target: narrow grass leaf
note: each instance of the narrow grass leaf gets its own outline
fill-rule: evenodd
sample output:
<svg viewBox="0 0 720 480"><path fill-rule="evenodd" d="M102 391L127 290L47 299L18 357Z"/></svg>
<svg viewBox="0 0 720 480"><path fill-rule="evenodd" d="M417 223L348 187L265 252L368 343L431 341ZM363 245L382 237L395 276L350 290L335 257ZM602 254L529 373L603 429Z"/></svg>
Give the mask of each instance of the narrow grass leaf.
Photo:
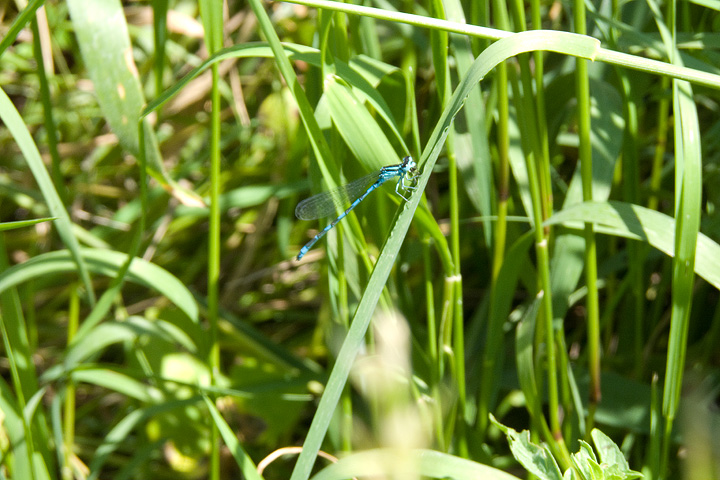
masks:
<svg viewBox="0 0 720 480"><path fill-rule="evenodd" d="M15 462L13 464L15 478L26 478L30 479L34 478L33 469L30 459L31 458L32 446L29 447L26 437L25 423L21 412L13 389L2 379L0 379L0 409L3 413L3 427L9 444L13 446L13 454Z"/></svg>
<svg viewBox="0 0 720 480"><path fill-rule="evenodd" d="M700 221L702 186L702 161L700 141L700 132L697 109L690 84L685 82L675 81L673 87L675 131L675 192L676 197L675 226L675 254L673 262L672 297L672 306L670 332L668 347L665 388L663 394L663 414L670 419L675 418L679 407L682 385L694 284L694 278Z"/></svg>
<svg viewBox="0 0 720 480"><path fill-rule="evenodd" d="M35 392L30 398L27 402L25 407L24 414L26 421L28 425L32 425L34 421L35 416L38 407L43 399L48 387L44 386Z"/></svg>
<svg viewBox="0 0 720 480"><path fill-rule="evenodd" d="M108 458L124 441L130 434L144 422L156 416L166 412L171 412L178 409L197 404L200 398L199 395L188 399L164 402L157 405L133 410L121 419L107 434L96 450L92 461L89 466L90 473L87 480L96 480L102 472L102 468Z"/></svg>
<svg viewBox="0 0 720 480"><path fill-rule="evenodd" d="M325 79L325 96L331 117L339 132L356 158L364 164L368 170L378 170L387 164L398 163L398 155L395 151L377 122L370 114L365 106L353 94L347 86L339 82L337 76L331 75Z"/></svg>
<svg viewBox="0 0 720 480"><path fill-rule="evenodd" d="M14 43L18 35L27 24L27 23L31 21L37 9L43 5L45 0L31 0L15 19L9 29L4 34L2 40L0 40L0 57L4 53L7 48Z"/></svg>
<svg viewBox="0 0 720 480"><path fill-rule="evenodd" d="M53 217L49 218L44 218L28 220L8 222L4 222L0 223L0 231L5 231L29 226L44 222L56 220L56 218Z"/></svg>
<svg viewBox="0 0 720 480"><path fill-rule="evenodd" d="M235 433L225 421L215 405L207 396L202 396L215 424L218 428L223 440L233 456L241 472L244 479L251 480L262 480L262 476L257 471L256 467L247 453L242 447Z"/></svg>
<svg viewBox="0 0 720 480"><path fill-rule="evenodd" d="M85 360L100 354L109 346L118 343L138 341L140 336L158 336L162 339L168 340L163 334L149 322L139 322L132 318L122 322L108 321L98 325L72 344L65 357L64 368L69 372Z"/></svg>
<svg viewBox="0 0 720 480"><path fill-rule="evenodd" d="M132 263L128 272L128 280L156 290L165 296L179 308L194 322L198 323L198 307L187 287L174 276L162 268L139 258L135 258ZM0 292L27 281L34 279L45 279L56 276L59 282L67 283L66 273L77 273L77 266L72 260L71 254L66 250L62 250L39 255L21 264L16 265L0 273ZM82 249L79 253L90 271L99 274L114 276L128 256L121 252L99 249Z"/></svg>
<svg viewBox="0 0 720 480"><path fill-rule="evenodd" d="M146 383L147 378L137 379L118 371L109 368L87 367L83 367L72 372L71 377L74 382L79 383L85 383L101 387L109 391L114 392L143 403L148 403L162 398L162 394Z"/></svg>
<svg viewBox="0 0 720 480"><path fill-rule="evenodd" d="M87 291L88 299L91 305L95 303L95 295L87 268L83 262L81 257L79 244L72 231L72 222L49 175L34 141L23 120L4 90L0 89L0 118L13 136L25 158L42 193L51 214L55 218L54 223L60 237L71 253L76 265L76 269Z"/></svg>

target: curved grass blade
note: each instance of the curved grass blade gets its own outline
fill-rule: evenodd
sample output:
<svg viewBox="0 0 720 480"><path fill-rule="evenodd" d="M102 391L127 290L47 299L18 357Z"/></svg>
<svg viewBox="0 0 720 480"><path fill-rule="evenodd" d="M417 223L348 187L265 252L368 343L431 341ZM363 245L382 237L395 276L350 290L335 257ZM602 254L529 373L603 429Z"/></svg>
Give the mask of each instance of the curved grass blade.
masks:
<svg viewBox="0 0 720 480"><path fill-rule="evenodd" d="M161 267L141 259L134 258L127 275L128 280L157 290L181 309L194 323L198 322L198 308L191 294L182 282ZM77 268L69 251L63 250L39 255L30 259L26 263L19 264L0 272L0 292L24 282L34 279L75 272ZM121 252L99 249L81 249L79 253L87 268L94 273L114 276L127 259L127 255ZM58 281L68 281L64 278Z"/></svg>
<svg viewBox="0 0 720 480"><path fill-rule="evenodd" d="M89 303L94 306L95 296L88 270L81 257L79 243L72 231L72 222L53 183L32 137L19 113L5 92L0 87L0 118L13 136L25 158L30 169L43 195L52 216L56 218L53 222L61 239L71 253L76 265L77 270L87 292Z"/></svg>
<svg viewBox="0 0 720 480"><path fill-rule="evenodd" d="M262 476L258 472L250 457L242 447L234 431L229 426L222 416L213 402L206 396L206 395L202 395L206 405L209 410L213 420L218 428L223 440L233 456L242 473L242 478L250 480L262 480Z"/></svg>

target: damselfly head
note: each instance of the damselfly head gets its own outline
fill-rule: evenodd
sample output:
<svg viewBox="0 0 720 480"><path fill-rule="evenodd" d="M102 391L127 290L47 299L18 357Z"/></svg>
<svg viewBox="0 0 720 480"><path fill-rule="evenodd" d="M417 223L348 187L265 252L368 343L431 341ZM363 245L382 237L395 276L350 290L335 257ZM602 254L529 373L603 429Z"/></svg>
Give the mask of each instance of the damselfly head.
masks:
<svg viewBox="0 0 720 480"><path fill-rule="evenodd" d="M411 156L407 156L403 158L402 165L403 168L412 173L415 173L416 171L417 164L416 163Z"/></svg>

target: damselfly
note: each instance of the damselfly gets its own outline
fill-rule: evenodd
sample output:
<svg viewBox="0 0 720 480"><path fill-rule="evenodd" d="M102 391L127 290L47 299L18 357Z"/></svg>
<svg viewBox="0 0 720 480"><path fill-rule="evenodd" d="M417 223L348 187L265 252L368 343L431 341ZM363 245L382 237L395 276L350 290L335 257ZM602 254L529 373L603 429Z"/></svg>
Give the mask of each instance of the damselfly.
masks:
<svg viewBox="0 0 720 480"><path fill-rule="evenodd" d="M416 163L410 156L406 156L400 164L386 166L378 171L336 188L332 190L320 193L304 200L297 205L295 212L297 218L303 220L313 220L335 214L338 208L341 208L350 203L349 207L333 221L329 224L303 247L297 257L298 261L312 248L312 246L358 205L374 190L391 178L399 177L395 189L396 194L406 201L409 200L399 190L415 190L415 186L406 182L414 183L417 172Z"/></svg>

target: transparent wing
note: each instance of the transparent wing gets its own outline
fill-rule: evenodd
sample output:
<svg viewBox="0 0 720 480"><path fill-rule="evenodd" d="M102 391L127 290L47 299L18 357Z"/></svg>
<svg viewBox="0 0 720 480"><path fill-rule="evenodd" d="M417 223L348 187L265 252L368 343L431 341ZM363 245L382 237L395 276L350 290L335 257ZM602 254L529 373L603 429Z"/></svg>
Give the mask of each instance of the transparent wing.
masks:
<svg viewBox="0 0 720 480"><path fill-rule="evenodd" d="M295 214L298 219L305 220L313 220L329 216L336 216L338 209L343 209L362 195L372 185L379 179L379 172L374 172L351 182L331 190L319 193L300 202L296 207Z"/></svg>

